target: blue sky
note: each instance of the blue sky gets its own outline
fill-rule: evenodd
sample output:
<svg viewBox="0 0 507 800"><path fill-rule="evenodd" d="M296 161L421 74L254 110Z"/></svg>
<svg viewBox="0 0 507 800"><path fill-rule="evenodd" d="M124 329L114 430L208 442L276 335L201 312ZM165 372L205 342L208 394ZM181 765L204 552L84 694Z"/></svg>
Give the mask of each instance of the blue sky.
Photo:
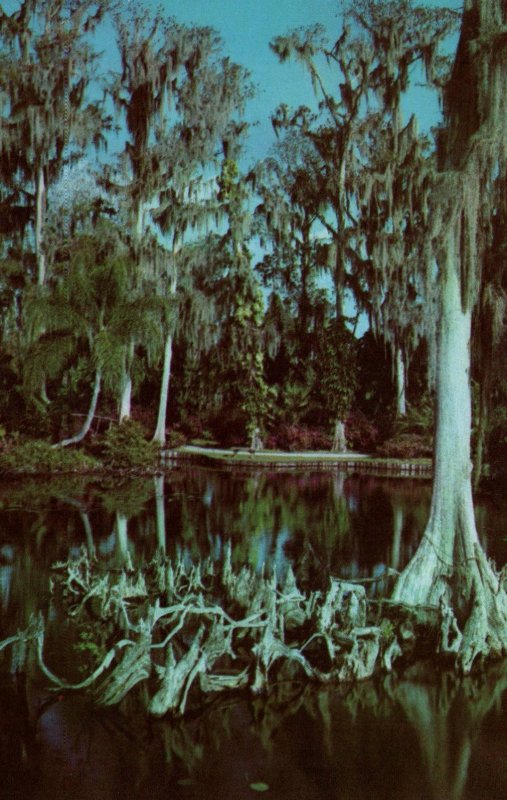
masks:
<svg viewBox="0 0 507 800"><path fill-rule="evenodd" d="M314 101L310 81L301 65L293 63L280 64L268 44L275 36L284 34L297 27L321 23L332 38L337 37L341 29L340 16L346 5L345 0L177 0L144 0L152 9L162 8L167 15L176 17L179 21L210 26L217 30L224 42L224 54L248 69L257 88L257 96L250 102L247 115L249 119L258 123L251 133L247 156L252 160L262 157L274 140L269 116L281 102L293 107L303 104L312 105ZM436 122L438 114L436 99L432 94L419 92L413 92L413 104L425 127ZM432 6L444 4L458 10L462 5L462 0L420 0L421 4ZM124 0L126 8L136 0Z"/></svg>
<svg viewBox="0 0 507 800"><path fill-rule="evenodd" d="M340 17L348 4L347 0L141 0L154 11L160 9L169 17L173 16L182 22L211 26L219 33L224 43L223 53L249 70L258 95L249 103L247 118L258 123L251 133L247 156L250 161L263 157L274 139L269 116L281 102L293 107L303 104L311 106L314 100L309 78L301 65L293 63L280 64L268 44L275 36L285 34L297 27L321 23L331 38L339 36L341 28ZM407 112L416 109L424 129L438 120L438 106L433 94L415 90L408 99ZM119 66L116 50L110 43L111 29L102 29L98 36L97 47L104 52L105 66L117 70ZM461 9L463 0L414 0L414 4L430 6L446 5L455 9ZM5 0L0 4L9 13L19 7L20 0ZM138 7L136 0L121 0L126 10Z"/></svg>
<svg viewBox="0 0 507 800"><path fill-rule="evenodd" d="M343 6L342 0L222 0L165 0L161 3L157 0L144 0L144 4L155 11L160 8L169 17L173 16L180 22L209 26L216 30L223 41L223 54L245 67L251 74L252 81L256 89L256 96L249 103L246 114L249 121L257 123L251 134L247 154L251 160L262 157L274 140L269 116L280 103L284 102L291 106L314 103L314 99L309 80L300 64L280 64L268 44L275 36L287 33L294 28L320 22L330 31L339 29L338 15ZM114 56L101 35L98 45L104 52L107 61L108 51ZM135 0L123 0L124 7L135 6ZM118 68L117 63L110 61L111 67Z"/></svg>

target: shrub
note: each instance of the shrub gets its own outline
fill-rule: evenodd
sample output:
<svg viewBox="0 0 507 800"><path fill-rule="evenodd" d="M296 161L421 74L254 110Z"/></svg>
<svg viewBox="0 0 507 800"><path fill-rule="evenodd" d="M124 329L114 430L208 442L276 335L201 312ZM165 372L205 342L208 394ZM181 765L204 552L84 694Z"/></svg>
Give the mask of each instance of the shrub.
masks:
<svg viewBox="0 0 507 800"><path fill-rule="evenodd" d="M387 440L376 449L379 455L395 458L418 458L431 457L433 449L433 410L431 401L429 397L423 397L417 405L409 407L406 415L395 420L391 434Z"/></svg>
<svg viewBox="0 0 507 800"><path fill-rule="evenodd" d="M50 474L66 472L84 472L94 470L99 466L97 461L79 450L67 448L54 448L49 442L42 440L34 440L19 442L15 439L5 443L0 453L0 472L4 474Z"/></svg>
<svg viewBox="0 0 507 800"><path fill-rule="evenodd" d="M174 429L169 429L166 434L166 448L172 449L180 447L186 443L186 437L180 430Z"/></svg>
<svg viewBox="0 0 507 800"><path fill-rule="evenodd" d="M323 433L321 429L313 428L299 424L282 424L272 433L268 439L267 446L272 449L278 449L292 451L321 450L329 450L331 445L331 437Z"/></svg>
<svg viewBox="0 0 507 800"><path fill-rule="evenodd" d="M424 396L416 405L409 406L406 415L396 420L394 424L394 434L417 434L424 437L429 441L432 437L434 412L432 400L428 396Z"/></svg>
<svg viewBox="0 0 507 800"><path fill-rule="evenodd" d="M155 443L146 440L143 426L131 419L127 419L120 424L111 427L104 436L103 445L103 455L107 465L119 469L130 469L137 468L152 469L156 467L159 459L159 446Z"/></svg>
<svg viewBox="0 0 507 800"><path fill-rule="evenodd" d="M427 458L432 456L432 446L428 442L427 437L416 433L406 433L404 434L399 434L386 441L377 449L377 453L381 456L389 458L411 459L414 458Z"/></svg>
<svg viewBox="0 0 507 800"><path fill-rule="evenodd" d="M375 450L380 438L379 428L367 418L363 412L359 411L353 411L348 416L345 423L345 429L347 441L350 447L361 452L370 452Z"/></svg>

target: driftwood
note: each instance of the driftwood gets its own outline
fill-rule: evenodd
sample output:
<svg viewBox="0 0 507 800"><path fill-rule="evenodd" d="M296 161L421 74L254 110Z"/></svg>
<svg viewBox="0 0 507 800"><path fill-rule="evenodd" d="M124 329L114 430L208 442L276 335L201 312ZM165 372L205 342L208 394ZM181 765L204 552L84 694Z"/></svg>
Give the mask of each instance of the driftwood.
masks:
<svg viewBox="0 0 507 800"><path fill-rule="evenodd" d="M51 589L67 618L96 632L108 630L107 646L89 676L76 685L60 679L44 663L44 623L41 616L26 630L0 644L0 649L10 644L26 647L34 641L38 663L46 678L60 689L90 689L99 705L118 704L135 686L143 683L148 711L155 716L180 715L212 693L250 688L253 695L270 690L280 681L351 682L365 680L378 671L390 672L396 660L414 650L415 629L421 621L399 612L401 608L369 601L363 585L330 577L326 590L302 593L290 568L282 582L274 575L255 574L249 567L233 568L230 548L226 548L222 562L202 561L194 565L181 558L172 561L160 553L141 570L105 571L83 551L79 559L55 565ZM440 652L447 654L453 649L455 630L447 608L427 609L426 618L441 632Z"/></svg>

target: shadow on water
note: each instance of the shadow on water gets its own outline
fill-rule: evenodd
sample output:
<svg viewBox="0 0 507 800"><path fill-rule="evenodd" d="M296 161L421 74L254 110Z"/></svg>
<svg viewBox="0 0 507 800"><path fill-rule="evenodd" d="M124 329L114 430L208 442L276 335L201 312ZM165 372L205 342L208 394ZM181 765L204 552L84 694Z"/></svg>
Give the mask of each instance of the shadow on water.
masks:
<svg viewBox="0 0 507 800"><path fill-rule="evenodd" d="M479 678L459 680L449 673L431 677L418 671L395 679L349 687L275 686L269 698L234 697L208 705L197 715L181 721L150 721L145 717L141 691L127 697L117 709L95 709L84 696L51 693L33 667L16 676L15 655L4 650L0 680L0 797L28 800L64 800L130 798L250 798L264 791L266 798L312 800L363 798L472 800L507 797L507 665L498 665ZM50 484L12 484L0 489L0 640L24 626L32 612L41 609L52 615L48 580L52 563L78 554L83 546L112 569L149 560L156 549L194 559L210 556L220 560L225 542L231 542L233 559L259 570L266 566L283 573L290 562L302 583L317 586L330 574L371 580L370 592L382 592L389 569L401 569L416 549L425 523L429 501L428 483L342 476L338 473L227 473L209 469L177 470L168 477L125 482L115 486L68 480ZM505 562L505 541L494 534L503 528L505 507L480 505L478 519L484 543L500 565ZM48 658L62 672L74 669L76 641L63 625L52 636Z"/></svg>

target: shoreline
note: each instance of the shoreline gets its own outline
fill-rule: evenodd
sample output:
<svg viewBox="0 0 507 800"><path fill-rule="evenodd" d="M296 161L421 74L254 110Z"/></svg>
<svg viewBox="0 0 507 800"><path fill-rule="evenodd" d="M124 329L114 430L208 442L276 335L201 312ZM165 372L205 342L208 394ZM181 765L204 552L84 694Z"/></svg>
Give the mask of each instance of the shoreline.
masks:
<svg viewBox="0 0 507 800"><path fill-rule="evenodd" d="M329 469L336 468L347 473L374 474L397 477L411 477L432 478L432 459L396 459L382 458L354 452L334 453L327 451L311 451L293 452L264 450L252 451L247 448L211 448L193 445L185 445L178 448L165 450L162 454L162 463L164 467L185 463L212 463L221 467L263 468L274 469Z"/></svg>

